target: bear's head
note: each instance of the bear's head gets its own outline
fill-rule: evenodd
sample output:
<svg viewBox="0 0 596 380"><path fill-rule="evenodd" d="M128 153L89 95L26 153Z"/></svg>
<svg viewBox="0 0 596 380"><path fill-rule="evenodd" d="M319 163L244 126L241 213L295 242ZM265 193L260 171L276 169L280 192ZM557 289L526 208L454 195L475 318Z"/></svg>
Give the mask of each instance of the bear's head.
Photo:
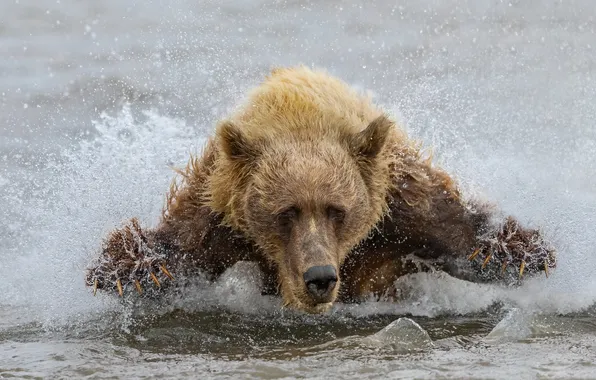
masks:
<svg viewBox="0 0 596 380"><path fill-rule="evenodd" d="M328 309L336 299L341 282L339 270L346 256L359 242L363 240L381 219L385 211L387 190L389 185L388 152L384 149L394 123L382 115L358 128L339 127L326 129L316 128L285 128L255 135L231 121L222 122L217 129L217 140L221 154L219 169L227 175L212 175L212 181L222 181L214 186L222 191L210 196L218 198L224 210L224 221L253 241L276 268L284 305L312 313L322 312Z"/></svg>

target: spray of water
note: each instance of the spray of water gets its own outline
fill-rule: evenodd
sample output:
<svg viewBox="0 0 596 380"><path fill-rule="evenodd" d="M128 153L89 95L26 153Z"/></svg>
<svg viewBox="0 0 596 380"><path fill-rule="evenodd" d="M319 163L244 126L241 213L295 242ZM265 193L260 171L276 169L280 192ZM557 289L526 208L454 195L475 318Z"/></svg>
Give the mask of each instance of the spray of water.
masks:
<svg viewBox="0 0 596 380"><path fill-rule="evenodd" d="M74 314L93 313L114 304L107 298L92 298L82 282L85 267L92 256L97 253L103 236L130 216L138 215L145 225L151 225L157 222L169 183L173 174L171 167L183 165L188 155L202 145L202 140L191 127L179 120L162 117L152 111L136 115L127 107L115 117L104 115L95 125L91 135L63 151L59 157L50 158L37 173L24 176L25 171L8 172L2 183L7 199L8 214L1 222L2 237L6 242L0 267L0 303L20 307L35 308L34 314L42 320L68 317Z"/></svg>

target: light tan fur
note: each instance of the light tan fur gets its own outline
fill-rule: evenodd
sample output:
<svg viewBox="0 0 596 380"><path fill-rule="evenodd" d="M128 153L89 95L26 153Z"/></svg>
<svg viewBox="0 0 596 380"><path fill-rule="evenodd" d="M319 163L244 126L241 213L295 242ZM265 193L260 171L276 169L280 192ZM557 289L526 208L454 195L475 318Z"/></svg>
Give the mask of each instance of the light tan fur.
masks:
<svg viewBox="0 0 596 380"><path fill-rule="evenodd" d="M240 128L246 140L258 150L260 145L269 146L289 134L293 135L296 141L302 141L308 144L321 144L327 140L336 141L362 131L372 121L383 114L370 100L349 87L345 83L323 71L313 71L306 67L301 66L293 68L278 68L259 86L250 93L244 105L227 120L220 123L216 131L215 141L221 140L222 127L231 122ZM209 182L205 196L211 209L224 215L224 221L234 228L242 229L242 209L239 205L242 188L249 173L244 171L224 156L219 155L214 164L215 171ZM416 149L401 129L393 128L389 138L390 142L379 160L378 170L369 178L375 202L368 227L372 227L380 219L386 208L384 195L392 184L391 174L389 170L391 164L396 165L396 156L416 154ZM306 161L313 157L304 157ZM344 149L340 145L336 149Z"/></svg>

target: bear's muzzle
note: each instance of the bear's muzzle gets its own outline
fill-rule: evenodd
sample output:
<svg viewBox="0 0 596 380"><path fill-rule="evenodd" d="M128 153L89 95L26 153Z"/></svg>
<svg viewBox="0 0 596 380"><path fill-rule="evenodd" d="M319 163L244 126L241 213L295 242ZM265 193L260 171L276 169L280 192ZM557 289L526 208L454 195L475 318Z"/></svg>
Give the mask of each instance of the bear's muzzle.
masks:
<svg viewBox="0 0 596 380"><path fill-rule="evenodd" d="M330 265L325 265L321 266L312 266L302 275L309 294L316 303L324 303L331 302L333 297L333 291L338 281L337 272L334 266Z"/></svg>

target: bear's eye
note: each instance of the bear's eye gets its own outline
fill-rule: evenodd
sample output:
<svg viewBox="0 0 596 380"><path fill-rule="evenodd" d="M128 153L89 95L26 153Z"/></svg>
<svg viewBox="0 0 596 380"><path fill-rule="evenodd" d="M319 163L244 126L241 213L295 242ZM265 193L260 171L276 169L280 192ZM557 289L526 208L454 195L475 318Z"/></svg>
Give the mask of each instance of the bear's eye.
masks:
<svg viewBox="0 0 596 380"><path fill-rule="evenodd" d="M334 222L339 224L343 223L343 222L345 218L345 210L335 206L328 206L327 209L327 215L330 220Z"/></svg>
<svg viewBox="0 0 596 380"><path fill-rule="evenodd" d="M278 213L276 216L277 223L280 227L285 228L291 227L292 223L299 217L300 211L296 206L292 206Z"/></svg>

